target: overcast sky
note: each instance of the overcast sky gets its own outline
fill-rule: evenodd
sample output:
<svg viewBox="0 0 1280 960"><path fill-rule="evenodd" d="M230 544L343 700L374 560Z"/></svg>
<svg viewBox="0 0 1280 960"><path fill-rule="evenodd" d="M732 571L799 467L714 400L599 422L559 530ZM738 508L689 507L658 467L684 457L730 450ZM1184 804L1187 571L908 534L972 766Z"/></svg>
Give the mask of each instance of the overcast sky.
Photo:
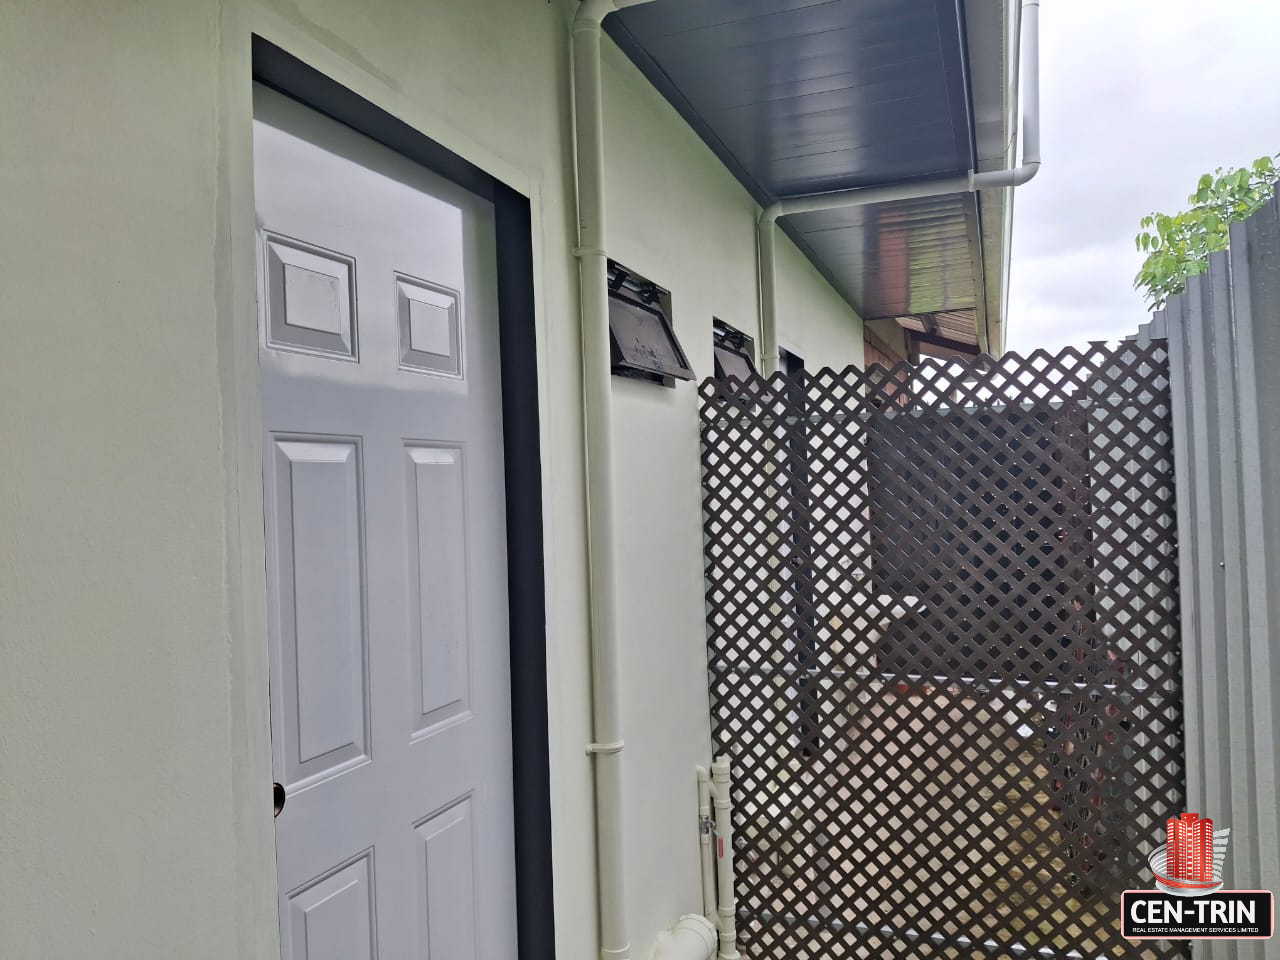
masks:
<svg viewBox="0 0 1280 960"><path fill-rule="evenodd" d="M1018 352L1127 335L1146 319L1146 305L1131 281L1141 261L1132 244L1141 217L1154 209L1172 213L1184 208L1200 174L1219 166L1242 165L1263 154L1280 152L1280 0L1044 0L1041 7L1042 71L1042 168L1036 179L1016 191L1007 347Z"/></svg>

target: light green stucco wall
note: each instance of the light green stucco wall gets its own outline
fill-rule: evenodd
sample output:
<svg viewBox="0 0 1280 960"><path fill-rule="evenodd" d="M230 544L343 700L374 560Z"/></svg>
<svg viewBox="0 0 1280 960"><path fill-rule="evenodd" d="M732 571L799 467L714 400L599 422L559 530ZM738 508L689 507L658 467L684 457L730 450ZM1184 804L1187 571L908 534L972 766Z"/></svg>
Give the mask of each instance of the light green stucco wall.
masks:
<svg viewBox="0 0 1280 960"><path fill-rule="evenodd" d="M0 575L0 955L7 957L212 958L274 956L275 918L261 539L253 292L249 33L259 32L533 198L545 496L557 929L563 958L595 955L589 717L576 284L568 98L568 2L375 0L357 4L327 0L138 0L108 3L15 1L0 5L0 252L6 287L0 366L3 465L0 474ZM708 758L696 386L668 390L615 380L626 684L629 906L637 958L660 927L699 907L692 767ZM676 329L700 377L711 370L711 316L756 333L755 204L611 42L605 46L610 249L613 256L671 290ZM784 238L780 245L780 340L816 367L861 361L861 325L852 311Z"/></svg>

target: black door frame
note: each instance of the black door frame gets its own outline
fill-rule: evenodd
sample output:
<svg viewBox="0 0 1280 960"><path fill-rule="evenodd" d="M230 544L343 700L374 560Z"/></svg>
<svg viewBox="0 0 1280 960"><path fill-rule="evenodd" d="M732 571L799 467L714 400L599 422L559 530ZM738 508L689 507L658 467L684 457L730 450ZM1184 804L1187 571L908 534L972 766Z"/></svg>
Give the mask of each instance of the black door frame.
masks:
<svg viewBox="0 0 1280 960"><path fill-rule="evenodd" d="M256 34L252 38L252 78L382 144L495 204L496 236L510 622L510 655L518 949L521 960L551 960L555 954L548 721L544 555L540 439L531 210L528 198L369 101Z"/></svg>

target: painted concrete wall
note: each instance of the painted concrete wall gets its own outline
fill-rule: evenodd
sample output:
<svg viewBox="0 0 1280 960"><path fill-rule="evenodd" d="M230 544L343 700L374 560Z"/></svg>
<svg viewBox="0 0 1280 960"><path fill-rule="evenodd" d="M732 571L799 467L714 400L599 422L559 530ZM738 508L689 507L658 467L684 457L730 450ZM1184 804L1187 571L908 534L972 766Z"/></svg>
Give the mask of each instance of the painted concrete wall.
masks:
<svg viewBox="0 0 1280 960"><path fill-rule="evenodd" d="M218 107L220 92L217 7L210 5L5 3L0 11L0 267L6 288L0 354L0 732L0 955L8 957L103 957L235 956L238 850L232 776L240 765L230 731L229 612L227 508L218 360Z"/></svg>
<svg viewBox="0 0 1280 960"><path fill-rule="evenodd" d="M861 365L863 360L863 341L861 320L852 329L847 319L848 305L786 236L778 230L779 345L800 356L812 372L827 366L839 371L850 364Z"/></svg>
<svg viewBox="0 0 1280 960"><path fill-rule="evenodd" d="M249 37L255 30L533 198L544 458L557 927L561 957L595 954L588 685L577 318L567 38L573 3L278 0L139 0L126 4L18 2L0 8L0 256L6 287L0 369L3 458L0 485L0 831L0 955L28 957L273 957L276 949L263 587L253 292ZM615 379L626 683L629 897L636 956L664 924L698 907L693 765L708 761L696 386L665 389ZM755 204L628 61L606 40L610 249L615 258L671 290L676 329L699 376L711 372L711 316L756 334ZM786 240L780 244L781 341L815 367L861 361L861 322Z"/></svg>
<svg viewBox="0 0 1280 960"><path fill-rule="evenodd" d="M865 331L880 339L894 357L904 358L910 355L910 346L905 330L892 320L867 321L865 325Z"/></svg>

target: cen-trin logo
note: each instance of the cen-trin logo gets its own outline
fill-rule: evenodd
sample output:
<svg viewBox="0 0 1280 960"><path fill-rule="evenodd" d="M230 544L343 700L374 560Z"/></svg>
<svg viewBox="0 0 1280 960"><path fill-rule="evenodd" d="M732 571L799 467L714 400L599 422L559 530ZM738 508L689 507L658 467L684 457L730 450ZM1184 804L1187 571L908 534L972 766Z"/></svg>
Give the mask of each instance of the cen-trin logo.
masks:
<svg viewBox="0 0 1280 960"><path fill-rule="evenodd" d="M1181 817L1168 819L1165 844L1153 850L1149 860L1157 890L1126 890L1121 897L1121 935L1130 939L1268 939L1273 933L1273 900L1270 890L1223 890L1223 866L1230 836L1229 829L1213 830L1213 820L1184 812Z"/></svg>
<svg viewBox="0 0 1280 960"><path fill-rule="evenodd" d="M1153 891L1126 890L1121 897L1121 935L1129 939L1269 939L1273 931L1273 906L1271 893L1267 891L1222 891L1209 895L1190 897Z"/></svg>

